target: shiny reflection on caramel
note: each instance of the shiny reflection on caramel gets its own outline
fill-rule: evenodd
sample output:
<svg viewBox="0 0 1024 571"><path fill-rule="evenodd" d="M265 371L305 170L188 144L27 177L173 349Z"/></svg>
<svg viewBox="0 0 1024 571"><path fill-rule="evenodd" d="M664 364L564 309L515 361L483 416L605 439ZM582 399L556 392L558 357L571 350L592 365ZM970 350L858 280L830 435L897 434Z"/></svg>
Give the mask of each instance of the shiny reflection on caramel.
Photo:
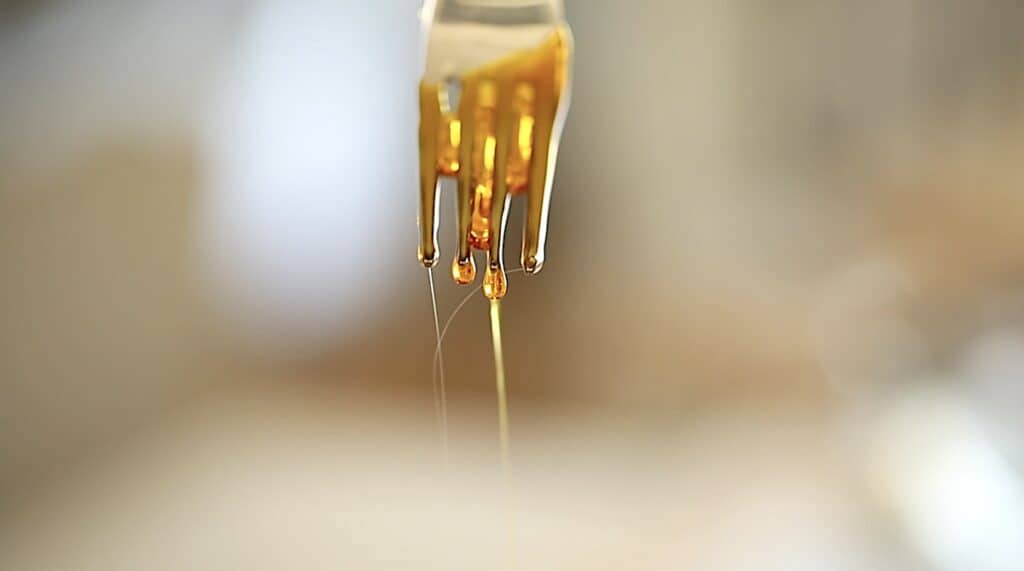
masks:
<svg viewBox="0 0 1024 571"><path fill-rule="evenodd" d="M483 283L483 293L490 299L494 300L503 298L507 293L507 276L503 269L494 268L489 266L486 270Z"/></svg>
<svg viewBox="0 0 1024 571"><path fill-rule="evenodd" d="M455 282L460 285L467 285L473 283L476 277L476 267L474 259L471 256L465 259L455 259L452 266L452 275Z"/></svg>
<svg viewBox="0 0 1024 571"><path fill-rule="evenodd" d="M442 176L455 176L459 170L459 159L458 150L461 144L461 122L451 115L444 115L442 119L442 125L438 132L437 172Z"/></svg>
<svg viewBox="0 0 1024 571"><path fill-rule="evenodd" d="M457 109L452 109L448 83L420 83L421 124L420 129L421 207L419 259L430 268L437 262L437 183L440 176L458 177L458 247L452 269L453 279L462 285L474 282L476 273L471 254L474 249L487 252L484 292L489 299L502 299L508 290L502 254L509 197L524 193L527 201L522 258L524 270L531 274L539 272L543 263L550 191L561 126L567 100L572 39L567 27L559 27L536 48L524 50L458 77L462 93Z"/></svg>

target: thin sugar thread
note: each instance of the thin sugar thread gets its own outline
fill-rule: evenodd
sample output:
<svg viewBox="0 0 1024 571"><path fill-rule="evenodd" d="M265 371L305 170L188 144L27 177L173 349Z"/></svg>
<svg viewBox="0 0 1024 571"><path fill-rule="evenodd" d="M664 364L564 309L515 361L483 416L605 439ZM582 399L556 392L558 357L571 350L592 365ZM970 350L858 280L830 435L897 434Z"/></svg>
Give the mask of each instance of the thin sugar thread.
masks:
<svg viewBox="0 0 1024 571"><path fill-rule="evenodd" d="M442 335L440 330L437 300L432 268L428 268L428 273L436 339L434 358L432 366L432 383L435 417L440 433L444 464L447 469L449 463L448 423L446 387L443 357L441 350Z"/></svg>

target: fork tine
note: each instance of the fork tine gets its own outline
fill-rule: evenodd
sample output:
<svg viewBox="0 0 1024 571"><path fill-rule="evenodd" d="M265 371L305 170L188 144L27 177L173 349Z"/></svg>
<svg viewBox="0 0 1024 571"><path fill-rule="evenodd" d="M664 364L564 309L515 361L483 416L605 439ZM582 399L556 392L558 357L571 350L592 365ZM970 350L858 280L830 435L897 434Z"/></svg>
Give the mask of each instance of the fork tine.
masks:
<svg viewBox="0 0 1024 571"><path fill-rule="evenodd" d="M526 217L521 261L525 272L532 275L541 271L544 262L549 205L562 119L567 103L561 99L569 84L569 77L561 72L567 68L558 58L569 58L573 40L568 33L560 31L551 41L556 42L557 58L543 63L544 70L543 77L550 78L537 88L534 133L534 145L527 192Z"/></svg>
<svg viewBox="0 0 1024 571"><path fill-rule="evenodd" d="M460 170L458 175L457 206L457 250L452 270L453 276L457 283L464 285L471 283L475 280L476 270L470 243L470 234L474 191L473 170L473 158L476 123L473 112L477 96L477 83L466 81L463 87L459 109L461 121L461 143L459 151Z"/></svg>
<svg viewBox="0 0 1024 571"><path fill-rule="evenodd" d="M504 267L503 252L509 200L508 187L508 168L515 117L513 103L515 84L511 78L504 78L498 82L501 86L498 97L494 179L490 218L488 264L484 282L484 294L491 299L499 299L504 297L507 292L507 282Z"/></svg>
<svg viewBox="0 0 1024 571"><path fill-rule="evenodd" d="M421 116L419 140L421 150L420 159L420 173L421 191L419 228L421 232L418 253L418 258L424 266L429 268L435 266L438 258L437 247L438 209L437 138L437 132L440 121L440 110L437 89L424 83L420 87Z"/></svg>
<svg viewBox="0 0 1024 571"><path fill-rule="evenodd" d="M544 260L549 200L552 181L550 177L552 162L550 136L554 119L543 111L539 111L536 118L534 152L532 160L530 179L527 191L526 215L521 262L525 272L529 274L536 274L541 270Z"/></svg>

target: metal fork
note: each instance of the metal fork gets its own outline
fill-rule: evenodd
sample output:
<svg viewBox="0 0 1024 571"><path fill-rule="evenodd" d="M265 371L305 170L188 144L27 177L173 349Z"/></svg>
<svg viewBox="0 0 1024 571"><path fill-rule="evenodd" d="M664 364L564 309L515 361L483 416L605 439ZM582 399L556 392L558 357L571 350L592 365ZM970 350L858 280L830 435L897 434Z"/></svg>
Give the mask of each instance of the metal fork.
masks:
<svg viewBox="0 0 1024 571"><path fill-rule="evenodd" d="M458 184L458 241L452 272L455 282L465 285L475 281L474 248L488 253L483 289L488 299L500 299L508 292L503 260L504 233L510 196L525 194L527 202L521 262L526 274L536 274L543 267L550 194L561 132L568 108L571 80L572 34L565 22L562 0L426 0L421 13L425 45L424 75L420 85L420 154L421 194L419 259L428 269L438 261L437 242L439 177L456 177Z"/></svg>

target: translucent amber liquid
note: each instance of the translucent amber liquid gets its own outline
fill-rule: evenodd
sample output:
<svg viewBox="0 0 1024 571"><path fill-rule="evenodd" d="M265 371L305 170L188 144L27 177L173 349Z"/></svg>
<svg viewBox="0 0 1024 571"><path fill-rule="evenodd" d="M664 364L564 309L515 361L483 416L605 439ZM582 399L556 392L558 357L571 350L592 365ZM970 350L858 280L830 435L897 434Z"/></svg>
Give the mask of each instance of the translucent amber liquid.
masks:
<svg viewBox="0 0 1024 571"><path fill-rule="evenodd" d="M537 47L519 52L457 78L461 85L461 98L457 108L453 106L447 83L421 83L420 161L421 165L421 225L420 258L427 266L436 263L436 185L439 176L457 177L459 183L458 214L458 248L452 268L453 279L460 284L472 283L477 276L472 254L473 249L488 252L488 263L483 290L489 299L500 299L508 290L502 257L505 222L509 197L522 194L527 196L527 219L524 234L523 265L528 274L538 271L543 261L543 248L551 170L556 147L560 105L567 85L571 37L567 29L559 28Z"/></svg>
<svg viewBox="0 0 1024 571"><path fill-rule="evenodd" d="M492 341L494 356L499 422L499 434L502 470L507 478L509 462L509 414L501 329L501 308L499 300L490 300L490 316Z"/></svg>

